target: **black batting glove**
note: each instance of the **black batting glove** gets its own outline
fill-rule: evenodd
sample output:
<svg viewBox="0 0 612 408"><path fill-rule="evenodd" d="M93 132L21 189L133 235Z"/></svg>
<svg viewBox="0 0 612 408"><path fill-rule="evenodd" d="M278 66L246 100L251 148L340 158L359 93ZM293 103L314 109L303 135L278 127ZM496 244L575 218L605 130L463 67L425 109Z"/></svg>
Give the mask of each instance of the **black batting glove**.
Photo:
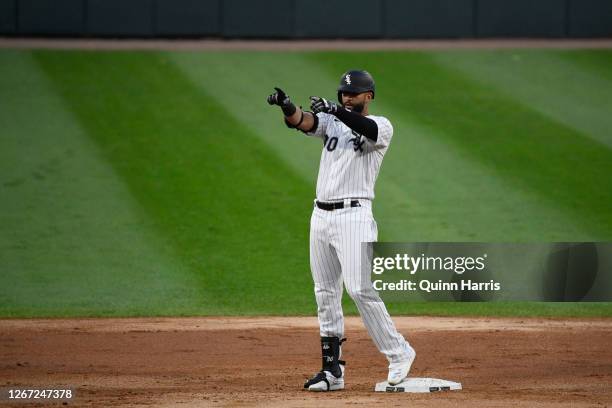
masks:
<svg viewBox="0 0 612 408"><path fill-rule="evenodd" d="M277 105L282 107L283 106L291 102L289 98L283 90L277 87L275 87L276 92L268 96L267 101L270 105Z"/></svg>
<svg viewBox="0 0 612 408"><path fill-rule="evenodd" d="M275 87L276 92L268 96L267 101L270 105L275 105L280 106L283 112L287 117L292 115L295 113L296 109L295 105L291 101L289 97L281 88Z"/></svg>
<svg viewBox="0 0 612 408"><path fill-rule="evenodd" d="M324 98L313 96L310 97L311 103L311 109L314 114L320 113L320 112L332 114L336 113L341 107L341 106Z"/></svg>

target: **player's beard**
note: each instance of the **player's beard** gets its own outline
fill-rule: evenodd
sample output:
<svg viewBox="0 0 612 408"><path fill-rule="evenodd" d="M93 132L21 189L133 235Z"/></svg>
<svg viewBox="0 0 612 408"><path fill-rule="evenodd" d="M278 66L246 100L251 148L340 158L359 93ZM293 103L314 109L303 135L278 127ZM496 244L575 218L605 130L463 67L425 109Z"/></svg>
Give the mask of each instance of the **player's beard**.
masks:
<svg viewBox="0 0 612 408"><path fill-rule="evenodd" d="M357 113L362 113L364 109L365 105L364 103L361 103L353 105L350 108L345 106L347 109Z"/></svg>

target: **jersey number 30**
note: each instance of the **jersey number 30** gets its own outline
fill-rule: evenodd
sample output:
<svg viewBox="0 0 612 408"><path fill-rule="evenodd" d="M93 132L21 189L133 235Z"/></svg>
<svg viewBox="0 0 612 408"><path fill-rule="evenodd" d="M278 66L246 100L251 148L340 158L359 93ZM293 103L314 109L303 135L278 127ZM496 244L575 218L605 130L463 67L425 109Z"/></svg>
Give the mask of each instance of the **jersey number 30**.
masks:
<svg viewBox="0 0 612 408"><path fill-rule="evenodd" d="M324 142L324 147L330 152L336 149L338 142L338 138L336 137L331 137L331 138L327 135L325 135Z"/></svg>

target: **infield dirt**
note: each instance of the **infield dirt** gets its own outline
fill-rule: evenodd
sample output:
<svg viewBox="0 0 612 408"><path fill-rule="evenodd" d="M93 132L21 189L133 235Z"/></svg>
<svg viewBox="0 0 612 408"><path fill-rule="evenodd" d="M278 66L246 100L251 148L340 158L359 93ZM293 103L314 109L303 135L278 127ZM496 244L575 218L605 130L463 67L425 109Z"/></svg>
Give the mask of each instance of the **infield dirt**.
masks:
<svg viewBox="0 0 612 408"><path fill-rule="evenodd" d="M386 378L386 360L378 353L359 319L353 316L346 321L346 342L343 350L347 365L345 390L333 393L313 394L302 390L302 381L320 368L317 318L302 317L258 318L169 318L0 320L0 387L50 387L64 385L74 388L77 397L68 406L251 406L258 405L291 407L348 405L355 406L422 406L441 407L463 405L486 407L518 405L534 407L605 406L612 404L612 319L526 319L480 318L401 317L393 319L418 352L411 376L443 378L463 383L464 390L427 394L386 394L373 392L374 384ZM22 402L13 405L28 406Z"/></svg>

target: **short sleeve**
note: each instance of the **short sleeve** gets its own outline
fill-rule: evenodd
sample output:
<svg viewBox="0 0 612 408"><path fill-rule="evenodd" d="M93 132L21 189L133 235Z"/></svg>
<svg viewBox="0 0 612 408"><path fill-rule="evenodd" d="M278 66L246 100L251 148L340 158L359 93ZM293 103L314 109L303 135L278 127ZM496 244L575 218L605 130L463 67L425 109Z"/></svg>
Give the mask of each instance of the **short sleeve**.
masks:
<svg viewBox="0 0 612 408"><path fill-rule="evenodd" d="M325 113L320 112L316 115L318 119L318 124L315 130L311 132L307 132L305 133L309 136L324 137L325 134L329 123L332 117L332 115Z"/></svg>
<svg viewBox="0 0 612 408"><path fill-rule="evenodd" d="M386 147L390 144L391 139L393 135L393 126L387 118L380 116L369 116L369 118L375 121L377 125L378 129L377 139L375 143L371 142L375 145L373 146L378 149Z"/></svg>

